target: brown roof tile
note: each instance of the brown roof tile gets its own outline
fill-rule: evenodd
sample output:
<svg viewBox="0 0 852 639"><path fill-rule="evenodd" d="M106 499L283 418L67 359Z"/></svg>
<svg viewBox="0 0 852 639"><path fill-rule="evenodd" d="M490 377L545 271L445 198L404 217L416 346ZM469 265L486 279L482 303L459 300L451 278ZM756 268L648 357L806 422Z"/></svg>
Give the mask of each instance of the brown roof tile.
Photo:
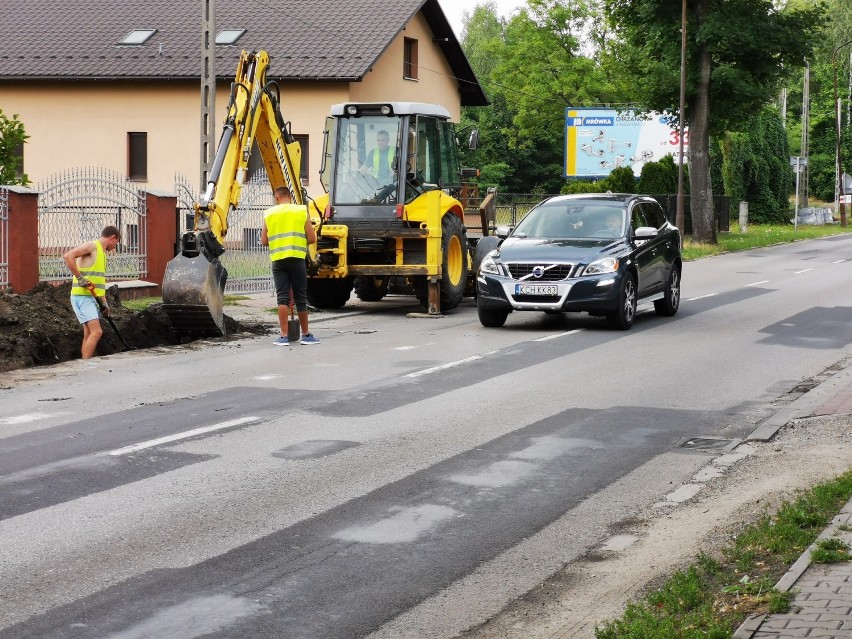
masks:
<svg viewBox="0 0 852 639"><path fill-rule="evenodd" d="M0 15L0 81L76 79L198 79L201 51L201 3L197 0L3 0ZM232 46L217 46L216 69L218 77L228 79L242 49L266 49L272 60L270 75L280 79L351 81L362 78L407 22L421 9L436 37L449 37L441 46L460 83L463 104L488 104L484 95L437 0L217 0L216 29L246 29L246 33ZM134 29L154 29L158 30L143 46L122 46L117 44Z"/></svg>

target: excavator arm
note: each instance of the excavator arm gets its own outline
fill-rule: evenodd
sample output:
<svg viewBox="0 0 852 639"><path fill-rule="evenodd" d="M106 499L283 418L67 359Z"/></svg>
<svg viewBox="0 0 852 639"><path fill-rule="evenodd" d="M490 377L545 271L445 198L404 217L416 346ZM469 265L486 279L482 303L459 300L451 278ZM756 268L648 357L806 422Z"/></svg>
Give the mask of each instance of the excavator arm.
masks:
<svg viewBox="0 0 852 639"><path fill-rule="evenodd" d="M232 84L227 114L215 157L204 192L194 206L194 228L181 237L181 253L168 263L163 283L164 309L178 333L202 335L225 335L223 298L227 272L219 260L225 249L229 215L239 205L241 189L253 146L257 144L273 191L280 186L287 186L293 203L305 204L307 198L300 180L301 148L281 115L277 83L265 80L270 58L265 50L252 53L243 51L238 64L235 80Z"/></svg>

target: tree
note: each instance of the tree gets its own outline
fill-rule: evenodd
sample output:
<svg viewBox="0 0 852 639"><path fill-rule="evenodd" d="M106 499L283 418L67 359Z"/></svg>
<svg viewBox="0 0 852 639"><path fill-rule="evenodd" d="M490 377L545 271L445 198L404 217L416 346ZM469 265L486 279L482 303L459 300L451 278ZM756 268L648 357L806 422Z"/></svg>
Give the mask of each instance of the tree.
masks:
<svg viewBox="0 0 852 639"><path fill-rule="evenodd" d="M10 120L0 109L0 184L10 185L15 184L27 185L29 181L27 174L20 174L21 164L20 148L28 137L25 132L24 125L18 118L18 114L14 114Z"/></svg>
<svg viewBox="0 0 852 639"><path fill-rule="evenodd" d="M689 147L691 206L694 238L698 241L716 243L716 230L710 164L710 135L740 130L751 114L758 111L776 95L785 74L811 55L815 36L822 20L822 6L785 10L778 10L771 0L687 0L688 14L687 40L686 117L690 133ZM607 11L614 29L630 46L625 60L642 80L642 91L639 97L645 108L674 114L678 112L680 79L681 19L680 3L669 0L607 0Z"/></svg>

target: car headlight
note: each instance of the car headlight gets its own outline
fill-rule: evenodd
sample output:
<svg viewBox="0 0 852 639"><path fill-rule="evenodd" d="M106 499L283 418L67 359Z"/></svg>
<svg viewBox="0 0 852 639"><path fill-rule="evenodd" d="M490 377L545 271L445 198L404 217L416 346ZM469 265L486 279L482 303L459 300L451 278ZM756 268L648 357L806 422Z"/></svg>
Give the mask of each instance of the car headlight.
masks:
<svg viewBox="0 0 852 639"><path fill-rule="evenodd" d="M488 273L498 275L502 274L499 266L492 256L491 254L487 254L480 264L480 273Z"/></svg>
<svg viewBox="0 0 852 639"><path fill-rule="evenodd" d="M589 264L584 271L584 275L593 275L617 272L619 265L619 258L607 257L595 261Z"/></svg>

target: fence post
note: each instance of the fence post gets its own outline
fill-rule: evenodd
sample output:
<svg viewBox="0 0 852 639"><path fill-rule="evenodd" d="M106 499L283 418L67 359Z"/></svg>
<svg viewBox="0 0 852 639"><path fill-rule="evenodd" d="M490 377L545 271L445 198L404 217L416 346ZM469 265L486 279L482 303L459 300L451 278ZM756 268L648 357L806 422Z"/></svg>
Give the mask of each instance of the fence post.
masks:
<svg viewBox="0 0 852 639"><path fill-rule="evenodd" d="M146 199L148 244L147 249L147 262L148 280L158 285L155 295L162 295L162 283L165 273L167 263L175 256L175 215L177 204L177 197L173 195L151 191L147 191L145 195Z"/></svg>
<svg viewBox="0 0 852 639"><path fill-rule="evenodd" d="M739 221L740 233L746 233L748 224L748 201L741 201L739 204Z"/></svg>
<svg viewBox="0 0 852 639"><path fill-rule="evenodd" d="M16 186L7 186L8 196L8 228L9 238L8 273L9 286L17 293L23 293L35 287L39 281L38 197L38 192L24 187Z"/></svg>

